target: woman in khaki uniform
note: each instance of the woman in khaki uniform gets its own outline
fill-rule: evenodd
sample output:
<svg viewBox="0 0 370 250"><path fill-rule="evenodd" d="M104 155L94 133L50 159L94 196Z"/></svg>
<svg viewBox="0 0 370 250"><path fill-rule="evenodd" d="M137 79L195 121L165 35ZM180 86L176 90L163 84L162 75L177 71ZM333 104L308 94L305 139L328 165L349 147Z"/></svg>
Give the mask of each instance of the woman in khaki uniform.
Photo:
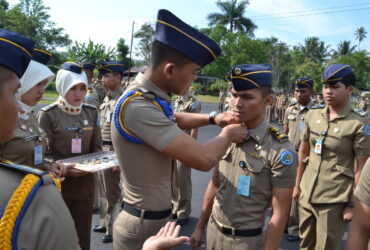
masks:
<svg viewBox="0 0 370 250"><path fill-rule="evenodd" d="M50 166L47 166L44 161L44 155L47 144L46 133L41 129L33 112L36 105L41 99L46 87L54 79L54 74L46 65L50 58L50 54L44 50L33 49L32 59L25 73L20 80L21 86L16 95L20 107L18 111L19 122L13 136L12 140L0 145L0 153L2 158L18 163L44 170L51 170Z"/></svg>
<svg viewBox="0 0 370 250"><path fill-rule="evenodd" d="M46 131L50 144L48 153L53 161L70 157L96 152L101 150L101 139L97 109L94 106L82 103L85 97L87 90L87 81L86 76L79 64L73 63L64 63L58 73L56 79L56 88L59 94L58 100L53 104L41 109L39 116L39 121L42 128ZM62 184L62 196L70 211L75 222L76 228L82 249L90 249L90 232L93 208L95 184L93 174L73 169L69 169L66 175L66 179Z"/></svg>

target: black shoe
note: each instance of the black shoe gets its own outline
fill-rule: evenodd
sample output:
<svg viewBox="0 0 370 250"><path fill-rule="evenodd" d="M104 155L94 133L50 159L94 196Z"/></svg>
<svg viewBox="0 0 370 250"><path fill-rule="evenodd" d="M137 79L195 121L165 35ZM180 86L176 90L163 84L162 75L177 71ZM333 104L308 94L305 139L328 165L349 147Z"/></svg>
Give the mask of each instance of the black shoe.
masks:
<svg viewBox="0 0 370 250"><path fill-rule="evenodd" d="M102 237L102 242L105 243L109 243L113 242L113 238L112 235L106 235Z"/></svg>
<svg viewBox="0 0 370 250"><path fill-rule="evenodd" d="M106 228L98 225L94 225L96 226L92 226L94 227L92 228L93 232L102 233L106 233Z"/></svg>
<svg viewBox="0 0 370 250"><path fill-rule="evenodd" d="M300 237L296 236L288 235L287 238L287 240L292 242L295 241L299 241L300 239Z"/></svg>
<svg viewBox="0 0 370 250"><path fill-rule="evenodd" d="M172 219L175 220L177 219L177 214L176 213L172 213L171 216Z"/></svg>
<svg viewBox="0 0 370 250"><path fill-rule="evenodd" d="M179 218L176 220L176 224L182 226L188 222L188 218Z"/></svg>

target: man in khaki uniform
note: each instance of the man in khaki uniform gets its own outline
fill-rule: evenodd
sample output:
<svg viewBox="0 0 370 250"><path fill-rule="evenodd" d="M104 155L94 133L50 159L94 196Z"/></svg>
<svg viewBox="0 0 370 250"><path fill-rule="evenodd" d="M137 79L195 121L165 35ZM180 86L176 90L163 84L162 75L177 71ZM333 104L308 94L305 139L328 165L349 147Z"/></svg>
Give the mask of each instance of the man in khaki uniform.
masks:
<svg viewBox="0 0 370 250"><path fill-rule="evenodd" d="M296 153L286 135L280 133L276 127L272 127L265 119L264 113L266 106L272 102L271 90L272 76L270 65L265 64L261 65L239 65L234 67L232 73L233 90L233 100L232 100L236 122L245 122L248 128L248 137L241 143L231 145L215 169L213 176L206 190L201 215L191 241L193 249L199 249L205 226L208 220L207 235L207 249L232 249L236 250L277 249L281 239L288 216L296 171ZM271 203L273 213L264 238L262 231L265 221L265 212Z"/></svg>
<svg viewBox="0 0 370 250"><path fill-rule="evenodd" d="M24 166L12 164L1 159L0 164L0 206L2 210L0 214L0 249L12 249L12 245L20 249L33 249L37 250L48 249L54 249L58 250L67 249L79 249L77 234L74 225L72 218L63 200L60 192L55 185L60 185L55 183L49 174L46 172ZM24 73L31 59L31 55L33 47L33 42L18 34L0 29L0 117L2 121L0 125L0 142L4 142L10 140L16 126L17 112L17 101L15 97L16 92L20 86L19 79ZM20 205L24 210L23 215L13 209ZM31 202L25 202L26 197L31 198ZM16 235L12 235L14 229L19 231ZM19 188L27 192L19 192ZM29 193L33 187L34 192ZM21 199L14 199L17 197Z"/></svg>
<svg viewBox="0 0 370 250"><path fill-rule="evenodd" d="M354 194L357 200L354 211L354 214L350 230L348 239L346 245L346 250L350 250L355 249L364 250L368 249L370 232L370 220L366 219L370 217L370 159L368 159L362 171L360 179ZM370 126L369 128L369 135L370 133Z"/></svg>
<svg viewBox="0 0 370 250"><path fill-rule="evenodd" d="M296 83L295 92L295 97L298 103L293 103L287 108L285 112L284 123L284 132L287 134L295 149L298 153L300 142L300 137L304 127L304 120L305 116L308 112L312 105L311 98L313 91L313 79L310 77L304 77L298 79ZM290 213L288 224L288 235L287 239L291 241L299 240L299 219L298 204L294 199L291 206Z"/></svg>
<svg viewBox="0 0 370 250"><path fill-rule="evenodd" d="M232 86L230 75L231 73L230 71L227 75L228 83L227 95L224 102L223 111L228 111L232 110L231 102L232 96L231 92Z"/></svg>
<svg viewBox="0 0 370 250"><path fill-rule="evenodd" d="M94 82L94 88L98 95L99 103L102 104L106 94L105 88L103 87L101 82L103 82L99 79L96 79Z"/></svg>
<svg viewBox="0 0 370 250"><path fill-rule="evenodd" d="M283 92L281 92L278 96L276 105L277 109L277 117L278 123L279 125L283 125L283 109L284 109L283 105L285 96Z"/></svg>
<svg viewBox="0 0 370 250"><path fill-rule="evenodd" d="M191 174L191 168L187 166L180 161L176 161L176 165L173 174L174 178L173 183L174 181L173 189L174 187L173 198L174 204L172 212L173 217L177 218L176 223L179 225L184 225L188 220L188 218L191 212L192 187ZM184 95L180 96L176 99L175 106L175 112L200 113L201 109L201 104L194 95L187 91ZM198 128L194 128L190 130L184 130L184 132L190 135L196 140L197 136Z"/></svg>
<svg viewBox="0 0 370 250"><path fill-rule="evenodd" d="M301 249L338 249L341 240L347 223L352 219L354 203L353 186L357 184L363 167L370 153L370 138L368 133L369 119L365 112L352 109L349 99L355 84L355 76L350 66L342 64L335 64L328 67L323 73L323 94L327 105L311 109L305 117L304 129L302 133L299 154L299 165L293 197L299 201L299 208Z"/></svg>
<svg viewBox="0 0 370 250"><path fill-rule="evenodd" d="M361 98L357 106L357 108L358 108L363 111L367 112L368 107L367 100L367 95L366 93L362 93L361 96Z"/></svg>
<svg viewBox="0 0 370 250"><path fill-rule="evenodd" d="M88 85L87 94L84 102L96 106L94 107L99 108L100 105L98 93L96 91L93 85L92 79L93 75L93 72L96 66L95 62L83 62L82 64L81 62L84 71L86 75L88 81Z"/></svg>
<svg viewBox="0 0 370 250"><path fill-rule="evenodd" d="M172 163L174 158L193 168L204 171L209 171L225 152L229 143L241 141L246 135L246 127L240 124L227 125L222 130L219 136L208 142L200 144L189 135L181 131L181 129L190 129L211 124L224 124L231 121L232 117L226 114L212 115L203 114L181 113L173 114L168 93L180 95L184 94L194 80L201 67L210 63L220 54L220 48L215 42L183 22L170 12L162 9L158 13L155 37L152 47L152 62L150 68L143 74L139 74L120 98L117 103L111 130L113 142L124 178L123 210L118 216L114 224L113 235L114 249L140 250L145 240L156 233L169 219L171 212L171 201L172 197L171 182Z"/></svg>
<svg viewBox="0 0 370 250"><path fill-rule="evenodd" d="M102 243L109 243L113 241L112 235L113 231L114 213L120 199L121 194L120 189L120 172L118 166L117 168L109 169L99 172L98 173L98 185L100 197L99 196L100 204L100 225L94 226L93 229L94 232L105 232L106 234L102 239ZM103 62L99 70L103 77L102 80L104 85L107 90L107 94L102 105L100 106L101 112L101 121L100 121L103 145L103 151L114 151L111 136L111 123L115 105L122 92L121 80L124 69L124 65L119 62Z"/></svg>
<svg viewBox="0 0 370 250"><path fill-rule="evenodd" d="M223 111L225 99L227 95L227 92L222 88L220 88L219 91L219 109L218 111L222 113Z"/></svg>

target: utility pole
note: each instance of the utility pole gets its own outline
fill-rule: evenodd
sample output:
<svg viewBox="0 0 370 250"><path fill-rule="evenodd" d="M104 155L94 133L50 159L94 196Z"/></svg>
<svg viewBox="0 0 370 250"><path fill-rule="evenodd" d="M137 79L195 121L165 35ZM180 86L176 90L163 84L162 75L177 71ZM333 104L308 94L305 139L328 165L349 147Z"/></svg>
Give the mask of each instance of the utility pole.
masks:
<svg viewBox="0 0 370 250"><path fill-rule="evenodd" d="M134 30L134 26L135 22L133 20L132 27L131 41L130 50L130 55L129 59L130 57L129 64L128 78L128 82L130 82L130 77L132 62L132 52L133 40Z"/></svg>

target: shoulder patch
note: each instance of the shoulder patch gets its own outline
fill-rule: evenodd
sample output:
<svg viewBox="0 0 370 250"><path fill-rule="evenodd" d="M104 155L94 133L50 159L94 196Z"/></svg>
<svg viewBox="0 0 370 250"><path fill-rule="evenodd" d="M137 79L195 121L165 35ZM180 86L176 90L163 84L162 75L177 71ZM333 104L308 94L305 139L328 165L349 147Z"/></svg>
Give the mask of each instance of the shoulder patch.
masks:
<svg viewBox="0 0 370 250"><path fill-rule="evenodd" d="M352 108L353 111L361 116L365 117L367 114L367 112L357 108Z"/></svg>
<svg viewBox="0 0 370 250"><path fill-rule="evenodd" d="M86 107L94 109L96 109L96 106L91 104L85 103L83 103L83 106Z"/></svg>
<svg viewBox="0 0 370 250"><path fill-rule="evenodd" d="M58 106L57 105L56 103L52 103L52 104L46 106L40 109L45 112L50 110Z"/></svg>
<svg viewBox="0 0 370 250"><path fill-rule="evenodd" d="M315 105L310 108L312 109L321 109L325 107L327 105L325 104L317 104L319 105Z"/></svg>
<svg viewBox="0 0 370 250"><path fill-rule="evenodd" d="M291 165L294 161L294 155L290 150L286 150L281 154L280 159L281 163L286 166Z"/></svg>
<svg viewBox="0 0 370 250"><path fill-rule="evenodd" d="M370 125L366 125L364 128L364 133L368 136L370 136Z"/></svg>
<svg viewBox="0 0 370 250"><path fill-rule="evenodd" d="M23 165L17 164L13 162L4 159L0 159L0 167L16 170L16 171L21 172L25 174L34 174L41 177L42 175L47 174L49 174L45 171L43 171L38 169Z"/></svg>
<svg viewBox="0 0 370 250"><path fill-rule="evenodd" d="M282 143L283 142L288 141L288 136L280 131L277 127L273 126L270 127L270 132L274 137L276 139L280 142Z"/></svg>

